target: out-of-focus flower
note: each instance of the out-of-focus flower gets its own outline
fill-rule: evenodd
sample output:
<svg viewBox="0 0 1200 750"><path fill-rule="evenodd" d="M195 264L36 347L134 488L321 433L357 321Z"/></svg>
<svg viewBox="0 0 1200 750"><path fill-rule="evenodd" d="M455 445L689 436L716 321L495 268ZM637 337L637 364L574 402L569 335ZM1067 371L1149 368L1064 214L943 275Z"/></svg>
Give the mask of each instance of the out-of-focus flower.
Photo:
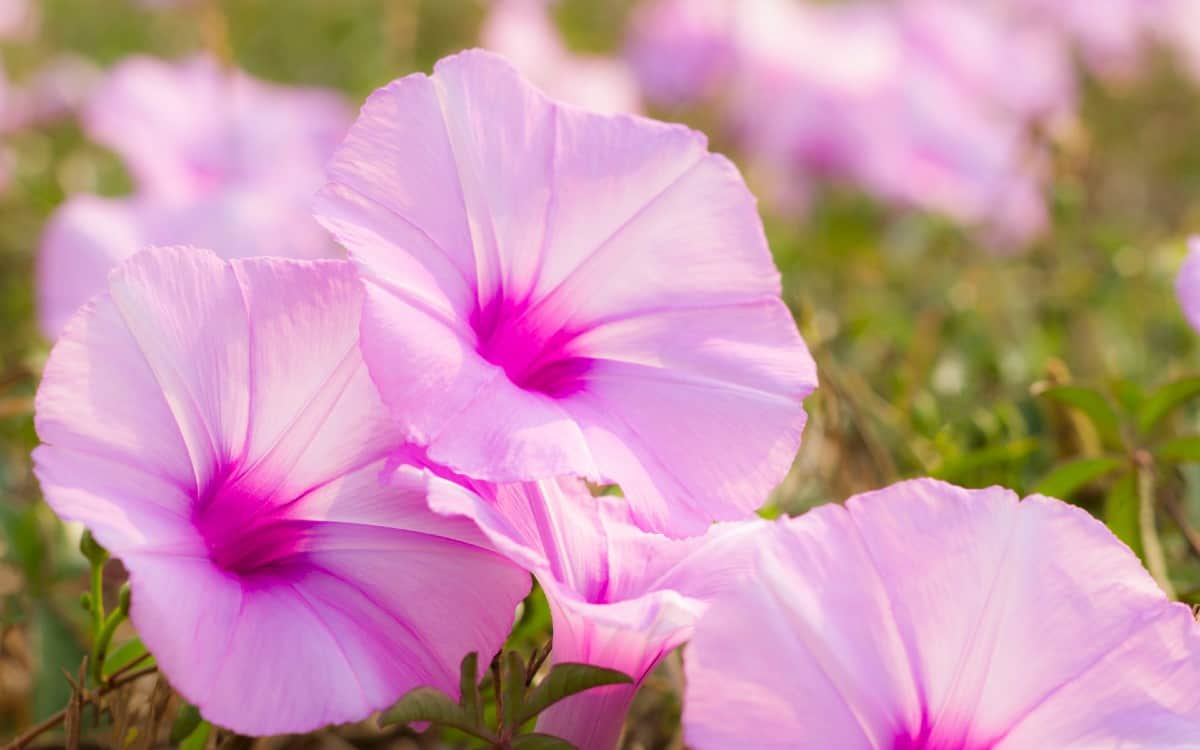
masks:
<svg viewBox="0 0 1200 750"><path fill-rule="evenodd" d="M760 539L756 574L716 599L699 622L685 658L687 679L684 721L687 743L698 750L737 748L888 749L949 748L1012 750L1020 748L1185 748L1194 746L1200 724L1200 630L1188 606L1168 601L1131 551L1085 511L1045 497L1019 498L1005 489L967 490L931 480L914 480L853 498L844 506L830 505L778 524Z"/></svg>
<svg viewBox="0 0 1200 750"><path fill-rule="evenodd" d="M1069 110L1073 97L1069 59L1049 36L1031 28L1001 25L983 8L935 0L890 5L862 2L823 6L785 0L664 0L641 9L631 33L630 53L649 93L663 95L669 105L689 96L703 96L726 112L726 124L747 154L753 173L764 176L773 204L792 211L818 178L851 183L886 202L941 214L967 226L978 227L1000 245L1022 245L1042 230L1047 219L1041 197L1043 179L1039 154L1028 136L1032 125Z"/></svg>
<svg viewBox="0 0 1200 750"><path fill-rule="evenodd" d="M263 255L303 258L331 257L339 253L333 242L311 217L312 196L324 181L324 164L352 118L342 99L330 92L269 85L203 57L176 65L138 57L119 65L90 98L84 117L87 132L125 158L137 182L137 191L127 199L105 199L84 195L72 197L50 218L39 254L39 308L43 331L53 338L76 309L104 286L105 275L117 262L150 245L190 245L216 248L227 258Z"/></svg>
<svg viewBox="0 0 1200 750"><path fill-rule="evenodd" d="M45 125L74 115L93 91L102 75L95 65L80 56L62 55L53 59L21 81L10 86L3 99L3 118L1 127L7 132Z"/></svg>
<svg viewBox="0 0 1200 750"><path fill-rule="evenodd" d="M1176 283L1176 289L1179 302L1187 319L1194 329L1200 332L1200 237L1194 237L1189 240L1189 252L1180 270Z"/></svg>
<svg viewBox="0 0 1200 750"><path fill-rule="evenodd" d="M581 481L573 479L491 487L436 478L430 482L429 505L439 512L473 518L499 551L534 574L546 594L553 616L553 659L558 662L581 662L616 669L630 675L635 683L590 690L553 706L538 720L538 731L564 738L582 750L613 750L617 745L625 717L637 688L661 658L688 639L696 620L712 597L741 579L749 570L755 536L768 525L762 520L717 524L702 536L678 541L642 531L633 522L627 504L614 497L592 497Z"/></svg>
<svg viewBox="0 0 1200 750"><path fill-rule="evenodd" d="M345 244L366 282L363 353L385 400L437 463L474 478L507 483L569 474L621 485L642 527L675 536L701 534L713 519L739 520L759 505L791 465L805 420L801 402L816 386L815 367L785 305L752 196L732 163L708 152L701 133L628 115L604 116L553 104L496 55L472 50L440 61L432 77L411 75L374 93L330 165L331 182L318 198L317 216Z"/></svg>
<svg viewBox="0 0 1200 750"><path fill-rule="evenodd" d="M1169 0L990 0L990 4L1016 22L1034 24L1061 35L1066 43L1074 47L1084 63L1095 74L1103 76L1127 76L1136 71Z"/></svg>
<svg viewBox="0 0 1200 750"><path fill-rule="evenodd" d="M1200 4L1192 0L1164 0L1167 4L1162 14L1159 29L1159 37L1173 49L1183 66L1196 81L1200 83Z"/></svg>
<svg viewBox="0 0 1200 750"><path fill-rule="evenodd" d="M203 56L175 64L137 56L120 63L97 90L83 114L87 135L121 155L135 176L139 190L158 200L188 199L233 187L312 196L327 159L350 123L350 112L341 97L330 91L269 84Z"/></svg>
<svg viewBox="0 0 1200 750"><path fill-rule="evenodd" d="M349 263L258 258L228 262L195 248L159 248L140 253L113 271L106 291L70 320L50 356L37 397L35 469L48 503L64 519L83 523L130 570L133 624L173 686L213 722L250 735L298 732L365 717L418 685L457 689L459 660L470 651L491 654L504 642L516 603L528 592L528 576L490 550L474 525L430 512L423 483L383 485L379 474L402 437L388 419L358 352L361 288Z"/></svg>
<svg viewBox="0 0 1200 750"><path fill-rule="evenodd" d="M959 0L901 0L897 21L913 56L924 64L940 70L960 92L984 101L987 107L1026 121L1044 120L1074 111L1076 84L1072 61L1058 34L1044 26L1007 20L984 4L964 3Z"/></svg>
<svg viewBox="0 0 1200 750"><path fill-rule="evenodd" d="M637 82L632 72L623 61L596 56L578 55L568 51L555 28L545 0L493 0L481 34L483 46L505 56L523 75L549 95L559 100L601 113L638 112L640 108Z"/></svg>
<svg viewBox="0 0 1200 750"><path fill-rule="evenodd" d="M667 106L685 104L718 96L736 65L736 52L732 30L736 16L736 6L727 0L657 0L636 7L631 23L626 52L643 90L650 99Z"/></svg>
<svg viewBox="0 0 1200 750"><path fill-rule="evenodd" d="M28 0L0 0L0 40L28 40L33 38L37 33L40 27L40 13L37 4Z"/></svg>

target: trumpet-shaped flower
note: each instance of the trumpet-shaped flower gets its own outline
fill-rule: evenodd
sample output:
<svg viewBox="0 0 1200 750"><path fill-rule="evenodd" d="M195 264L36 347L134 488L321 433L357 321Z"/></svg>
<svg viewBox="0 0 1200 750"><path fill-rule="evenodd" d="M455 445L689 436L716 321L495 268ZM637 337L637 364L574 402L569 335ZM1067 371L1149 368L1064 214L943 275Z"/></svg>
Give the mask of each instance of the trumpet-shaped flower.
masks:
<svg viewBox="0 0 1200 750"><path fill-rule="evenodd" d="M318 198L317 216L343 242L364 278L367 297L363 321L363 354L387 404L434 461L474 478L504 483L571 474L622 485L640 525L674 535L701 534L712 519L739 519L758 506L791 465L805 419L801 401L816 385L815 367L780 296L780 284L751 195L731 162L709 153L701 133L628 115L604 116L554 104L496 55L473 50L438 62L434 74L403 77L372 95L330 166L331 182Z"/></svg>
<svg viewBox="0 0 1200 750"><path fill-rule="evenodd" d="M311 219L311 198L324 180L324 164L351 120L342 99L329 92L269 85L202 57L177 65L136 57L117 66L89 100L83 117L88 134L121 154L136 178L137 192L130 198L110 199L84 194L69 199L52 217L43 236L38 263L39 310L43 331L53 339L76 309L104 287L106 274L120 261L151 245L188 245L218 249L227 258L266 255L297 258L332 257L339 252L329 236Z"/></svg>
<svg viewBox="0 0 1200 750"><path fill-rule="evenodd" d="M501 645L511 623L513 608L528 589L528 576L492 551L472 524L431 513L422 483L381 484L380 473L401 438L385 414L357 347L362 290L346 261L221 260L206 250L170 248L141 252L111 273L108 291L94 298L69 322L50 356L36 402L36 427L44 444L34 451L35 469L48 503L64 519L81 522L127 567L132 585L132 622L172 685L211 721L249 735L304 731L329 723L361 719L420 684L455 690L460 659L471 650L490 654Z"/></svg>
<svg viewBox="0 0 1200 750"><path fill-rule="evenodd" d="M755 577L714 601L698 625L685 659L687 682L684 722L689 745L698 749L968 750L1164 748L1193 748L1200 733L1200 629L1187 606L1168 601L1129 549L1083 510L1037 495L1022 501L1005 489L967 490L931 480L914 480L852 498L845 506L827 506L780 524L761 537Z"/></svg>
<svg viewBox="0 0 1200 750"><path fill-rule="evenodd" d="M435 477L430 483L429 502L439 512L473 518L499 551L534 574L546 594L553 615L553 659L557 662L581 662L616 669L632 676L634 684L593 689L552 706L540 719L537 730L567 739L582 750L613 750L617 744L624 720L637 687L663 656L689 638L696 620L712 597L739 581L751 566L753 540L768 524L757 520L714 525L705 535L679 540L640 530L632 521L628 505L613 497L592 497L579 479L565 479L491 487Z"/></svg>

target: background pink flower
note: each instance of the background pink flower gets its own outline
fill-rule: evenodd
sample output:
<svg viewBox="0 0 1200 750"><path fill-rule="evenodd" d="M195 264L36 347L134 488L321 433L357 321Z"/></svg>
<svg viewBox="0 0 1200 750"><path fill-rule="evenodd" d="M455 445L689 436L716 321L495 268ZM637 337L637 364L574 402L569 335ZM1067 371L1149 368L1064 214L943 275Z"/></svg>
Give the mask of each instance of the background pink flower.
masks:
<svg viewBox="0 0 1200 750"><path fill-rule="evenodd" d="M1189 252L1179 272L1176 283L1176 289L1179 302L1187 319L1194 329L1200 332L1200 237L1193 237L1188 241Z"/></svg>
<svg viewBox="0 0 1200 750"><path fill-rule="evenodd" d="M788 213L802 208L813 182L824 179L850 183L886 203L935 213L975 229L998 248L1021 247L1045 230L1047 218L1041 193L1046 179L1040 154L1030 137L1031 127L1070 111L1075 96L1070 56L1057 35L1034 25L1016 23L984 6L934 0L891 3L860 2L826 5L782 0L658 0L635 16L629 52L649 94L668 104L702 97L718 107L775 208Z"/></svg>
<svg viewBox="0 0 1200 750"><path fill-rule="evenodd" d="M554 25L547 0L492 0L481 34L482 45L504 56L531 82L556 99L600 113L636 112L640 110L640 97L636 80L632 72L623 61L592 55L577 55L568 50Z"/></svg>
<svg viewBox="0 0 1200 750"><path fill-rule="evenodd" d="M350 121L349 109L338 95L320 90L295 89L267 84L202 57L175 65L147 58L133 58L117 66L89 99L84 118L89 135L121 154L134 174L138 189L131 198L111 199L79 194L69 199L51 218L44 233L38 259L39 312L44 333L53 339L76 309L103 288L105 275L117 262L151 245L190 245L215 248L226 258L266 255L299 258L333 257L339 252L329 236L311 217L312 197L324 180L324 164Z"/></svg>
<svg viewBox="0 0 1200 750"><path fill-rule="evenodd" d="M350 123L350 110L340 95L321 89L290 87L263 82L205 56L174 63L135 56L118 63L95 93L84 113L84 127L90 137L121 155L133 173L139 190L160 199L188 198L234 186L310 196L320 184L323 166Z"/></svg>
<svg viewBox="0 0 1200 750"><path fill-rule="evenodd" d="M674 535L701 534L712 519L740 519L762 503L792 463L805 417L800 401L816 387L815 368L785 304L752 196L730 162L707 152L705 137L685 128L628 116L602 116L555 105L494 54L472 51L443 59L432 77L410 75L374 93L330 166L331 182L318 198L317 216L346 245L368 288L363 334L365 359L391 410L428 449L430 459L471 477L503 482L571 474L622 485L640 525Z"/></svg>
<svg viewBox="0 0 1200 750"><path fill-rule="evenodd" d="M593 689L552 706L538 721L538 731L562 737L583 750L614 750L630 705L640 683L666 654L690 638L694 623L712 597L741 579L749 571L754 539L768 524L759 520L714 525L705 535L679 540L643 531L634 524L627 504L614 497L592 497L579 479L563 479L495 487L434 477L430 485L429 503L437 512L473 518L499 551L534 574L546 595L553 615L553 662L582 662L616 669L633 677L634 684Z"/></svg>
<svg viewBox="0 0 1200 750"><path fill-rule="evenodd" d="M695 748L814 748L913 750L920 748L1006 749L1043 748L1192 747L1200 727L1200 630L1187 606L1168 601L1131 551L1085 511L1039 495L1020 501L1004 489L966 490L932 480L912 480L781 522L762 537L755 578L715 601L697 627L685 659L688 680L684 719L687 742Z"/></svg>
<svg viewBox="0 0 1200 750"><path fill-rule="evenodd" d="M500 646L512 622L513 608L528 590L528 576L488 549L473 525L429 512L422 483L382 485L378 476L401 437L387 418L360 357L357 340L362 291L348 262L259 259L224 262L208 251L174 248L146 251L127 261L109 277L109 289L72 318L50 356L37 398L35 469L48 503L63 519L82 522L130 570L133 624L171 683L211 721L245 734L307 731L331 723L361 719L420 684L456 690L459 660L471 650L490 655Z"/></svg>

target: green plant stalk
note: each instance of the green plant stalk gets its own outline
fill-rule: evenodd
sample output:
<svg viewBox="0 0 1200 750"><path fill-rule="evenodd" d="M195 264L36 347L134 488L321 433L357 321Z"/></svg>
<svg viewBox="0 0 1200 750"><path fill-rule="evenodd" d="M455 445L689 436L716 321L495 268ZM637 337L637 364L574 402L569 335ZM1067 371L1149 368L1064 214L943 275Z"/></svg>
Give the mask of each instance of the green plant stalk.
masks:
<svg viewBox="0 0 1200 750"><path fill-rule="evenodd" d="M127 613L123 608L118 608L102 624L93 641L92 651L89 660L94 681L98 685L103 684L103 666L109 645L117 627L125 620Z"/></svg>
<svg viewBox="0 0 1200 750"><path fill-rule="evenodd" d="M1162 590L1172 599L1177 596L1169 579L1164 552L1156 528L1155 480L1152 466L1140 465L1137 469L1138 505L1139 524L1143 550L1149 571Z"/></svg>
<svg viewBox="0 0 1200 750"><path fill-rule="evenodd" d="M103 572L104 566L103 562L90 561L91 598L90 607L93 620L92 627L93 640L104 626L105 618L103 591Z"/></svg>

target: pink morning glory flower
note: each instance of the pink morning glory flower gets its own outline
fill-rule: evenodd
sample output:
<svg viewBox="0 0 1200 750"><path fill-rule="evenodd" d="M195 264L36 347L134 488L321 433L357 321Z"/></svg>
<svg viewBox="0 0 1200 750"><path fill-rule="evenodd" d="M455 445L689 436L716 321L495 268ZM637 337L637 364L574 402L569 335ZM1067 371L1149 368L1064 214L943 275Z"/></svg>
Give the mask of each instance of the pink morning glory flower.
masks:
<svg viewBox="0 0 1200 750"><path fill-rule="evenodd" d="M1167 600L1132 551L1083 510L1039 495L1022 500L1006 489L967 490L933 480L912 480L781 522L759 538L756 575L716 599L698 624L685 658L687 683L683 724L688 744L696 749L980 750L1162 748L1193 748L1200 733L1200 629L1187 606Z"/></svg>
<svg viewBox="0 0 1200 750"><path fill-rule="evenodd" d="M297 732L364 717L419 685L457 690L459 661L470 651L493 654L507 635L516 603L528 592L529 576L489 549L474 525L430 512L423 483L380 483L380 473L401 438L383 408L358 351L358 329L362 292L351 265L343 261L301 261L265 258L227 261L195 248L165 248L138 253L110 274L107 292L95 297L68 324L49 357L36 401L36 427L43 444L34 451L35 469L48 503L62 518L83 523L128 569L132 586L132 622L172 685L211 721L245 734Z"/></svg>
<svg viewBox="0 0 1200 750"><path fill-rule="evenodd" d="M1041 191L1045 180L1040 155L1028 136L1030 124L1069 109L1074 94L1068 57L1053 35L1007 22L983 8L933 0L892 5L862 2L815 5L787 0L659 0L635 16L631 54L649 92L673 102L690 94L707 97L722 111L727 128L745 151L752 175L776 208L794 212L819 180L835 180L853 185L889 204L932 212L979 231L992 245L1004 249L1023 246L1045 229L1047 218Z"/></svg>
<svg viewBox="0 0 1200 750"><path fill-rule="evenodd" d="M39 312L43 331L53 339L76 309L104 287L105 275L118 262L151 245L187 245L216 248L227 258L266 255L299 258L333 257L340 251L311 217L312 196L324 181L324 164L351 120L346 104L335 93L271 85L202 57L175 65L147 58L134 58L118 65L90 98L83 114L87 133L123 156L137 181L135 195L117 200L82 194L71 198L53 214L43 235L38 262Z"/></svg>
<svg viewBox="0 0 1200 750"><path fill-rule="evenodd" d="M432 76L409 75L372 94L330 166L331 182L318 197L317 216L346 247L366 283L363 353L385 401L435 462L472 477L503 483L570 474L621 485L643 527L675 535L701 534L712 519L740 519L757 507L789 469L806 419L800 401L816 387L815 367L785 305L753 197L730 161L708 152L703 134L630 115L604 116L555 104L530 85L501 57L474 50L441 60Z"/></svg>
<svg viewBox="0 0 1200 750"><path fill-rule="evenodd" d="M1180 270L1176 283L1177 295L1185 316L1194 329L1200 332L1200 237L1192 237L1188 243L1189 252Z"/></svg>
<svg viewBox="0 0 1200 750"><path fill-rule="evenodd" d="M1126 76L1136 71L1160 18L1167 10L1168 0L990 0L993 4L1018 21L1035 23L1060 34L1064 42L1075 47L1083 61L1092 72L1105 76Z"/></svg>
<svg viewBox="0 0 1200 750"><path fill-rule="evenodd" d="M139 190L157 199L188 198L235 185L310 197L321 182L324 164L350 123L350 112L340 96L328 90L284 86L261 81L204 56L176 63L134 56L118 64L98 88L83 114L85 132L94 140L116 151L131 169Z"/></svg>
<svg viewBox="0 0 1200 750"><path fill-rule="evenodd" d="M639 93L635 76L622 60L571 53L566 47L553 22L547 0L493 0L481 33L482 45L504 56L528 79L552 97L593 111L605 113L636 112L640 110Z"/></svg>
<svg viewBox="0 0 1200 750"><path fill-rule="evenodd" d="M580 662L616 669L633 677L634 684L593 689L552 706L538 721L538 731L562 737L583 750L612 750L616 747L629 706L642 680L666 654L687 640L709 599L738 581L750 570L754 540L768 522L757 520L716 524L705 535L678 540L640 530L632 520L628 504L615 497L592 497L581 481L570 478L495 487L435 476L430 482L429 503L437 512L473 518L500 552L534 574L547 596L553 616L553 661Z"/></svg>

